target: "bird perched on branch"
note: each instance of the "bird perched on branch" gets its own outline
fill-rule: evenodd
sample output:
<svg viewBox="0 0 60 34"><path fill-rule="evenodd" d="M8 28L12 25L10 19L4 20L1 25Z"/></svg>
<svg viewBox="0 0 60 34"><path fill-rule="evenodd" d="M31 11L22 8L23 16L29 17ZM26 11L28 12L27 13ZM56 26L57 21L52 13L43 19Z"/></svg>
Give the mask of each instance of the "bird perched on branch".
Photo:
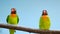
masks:
<svg viewBox="0 0 60 34"><path fill-rule="evenodd" d="M42 15L40 18L39 25L39 29L42 30L49 30L50 28L50 19L48 15L47 10L43 10Z"/></svg>
<svg viewBox="0 0 60 34"><path fill-rule="evenodd" d="M17 25L19 21L19 18L16 12L16 9L14 8L11 9L11 14L7 16L7 19L6 20L8 24ZM9 29L10 34L14 34L14 32L17 32L15 30L11 29Z"/></svg>

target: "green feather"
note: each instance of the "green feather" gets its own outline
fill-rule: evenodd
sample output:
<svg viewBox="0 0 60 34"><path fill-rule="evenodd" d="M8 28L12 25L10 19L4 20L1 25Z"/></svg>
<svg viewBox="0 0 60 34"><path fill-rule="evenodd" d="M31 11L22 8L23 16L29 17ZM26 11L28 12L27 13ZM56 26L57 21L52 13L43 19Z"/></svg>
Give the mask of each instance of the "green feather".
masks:
<svg viewBox="0 0 60 34"><path fill-rule="evenodd" d="M9 15L8 15L6 20L8 24L17 25L19 21L19 18L16 14L16 17L12 17ZM10 29L9 32L10 30L10 34L15 34L13 33L17 31Z"/></svg>
<svg viewBox="0 0 60 34"><path fill-rule="evenodd" d="M14 34L15 30L11 29L9 30L10 32L10 34Z"/></svg>
<svg viewBox="0 0 60 34"><path fill-rule="evenodd" d="M17 25L19 22L19 17L17 15Z"/></svg>
<svg viewBox="0 0 60 34"><path fill-rule="evenodd" d="M8 24L9 16L10 15L8 15L6 20Z"/></svg>
<svg viewBox="0 0 60 34"><path fill-rule="evenodd" d="M39 25L39 29L48 30L49 30L50 26L50 20L48 16L46 19L45 21L41 16L40 18Z"/></svg>

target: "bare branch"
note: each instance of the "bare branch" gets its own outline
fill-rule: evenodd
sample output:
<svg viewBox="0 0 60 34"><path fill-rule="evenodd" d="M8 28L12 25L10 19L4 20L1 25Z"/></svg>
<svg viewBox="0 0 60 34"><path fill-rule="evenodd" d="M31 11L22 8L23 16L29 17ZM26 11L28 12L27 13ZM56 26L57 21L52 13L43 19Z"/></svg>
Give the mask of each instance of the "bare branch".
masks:
<svg viewBox="0 0 60 34"><path fill-rule="evenodd" d="M0 24L0 28L4 28L17 30L28 32L33 33L41 33L41 34L45 33L43 34L48 33L46 34L51 33L56 34L60 34L60 31L50 30L42 30L29 28L18 26L6 24Z"/></svg>

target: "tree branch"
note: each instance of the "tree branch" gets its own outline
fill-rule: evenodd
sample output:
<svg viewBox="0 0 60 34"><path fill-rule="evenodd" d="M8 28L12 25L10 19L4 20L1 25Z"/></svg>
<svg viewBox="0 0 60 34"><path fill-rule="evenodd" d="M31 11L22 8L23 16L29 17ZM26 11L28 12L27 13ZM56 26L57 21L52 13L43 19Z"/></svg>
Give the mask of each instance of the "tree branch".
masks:
<svg viewBox="0 0 60 34"><path fill-rule="evenodd" d="M52 34L50 33L56 34L60 34L60 31L50 30L42 30L29 28L18 26L7 24L0 24L0 28L4 28L17 30L28 32L33 33L37 33L46 34L44 33L49 34L49 33Z"/></svg>

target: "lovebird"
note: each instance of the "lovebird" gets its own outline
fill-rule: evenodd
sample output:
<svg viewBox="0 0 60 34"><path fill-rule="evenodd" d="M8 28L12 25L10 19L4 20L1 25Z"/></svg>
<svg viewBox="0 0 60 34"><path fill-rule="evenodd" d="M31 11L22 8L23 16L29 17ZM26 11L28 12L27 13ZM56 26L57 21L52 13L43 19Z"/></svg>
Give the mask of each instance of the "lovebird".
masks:
<svg viewBox="0 0 60 34"><path fill-rule="evenodd" d="M42 30L49 30L50 28L51 22L50 24L50 19L48 15L47 10L43 10L42 13L42 14L39 21L39 29Z"/></svg>
<svg viewBox="0 0 60 34"><path fill-rule="evenodd" d="M16 12L16 10L17 9L13 8L12 7L10 15L7 16L6 20L8 24L16 25L17 26L19 22L19 18ZM11 29L9 29L10 34L14 34L14 32L17 32L15 30Z"/></svg>

